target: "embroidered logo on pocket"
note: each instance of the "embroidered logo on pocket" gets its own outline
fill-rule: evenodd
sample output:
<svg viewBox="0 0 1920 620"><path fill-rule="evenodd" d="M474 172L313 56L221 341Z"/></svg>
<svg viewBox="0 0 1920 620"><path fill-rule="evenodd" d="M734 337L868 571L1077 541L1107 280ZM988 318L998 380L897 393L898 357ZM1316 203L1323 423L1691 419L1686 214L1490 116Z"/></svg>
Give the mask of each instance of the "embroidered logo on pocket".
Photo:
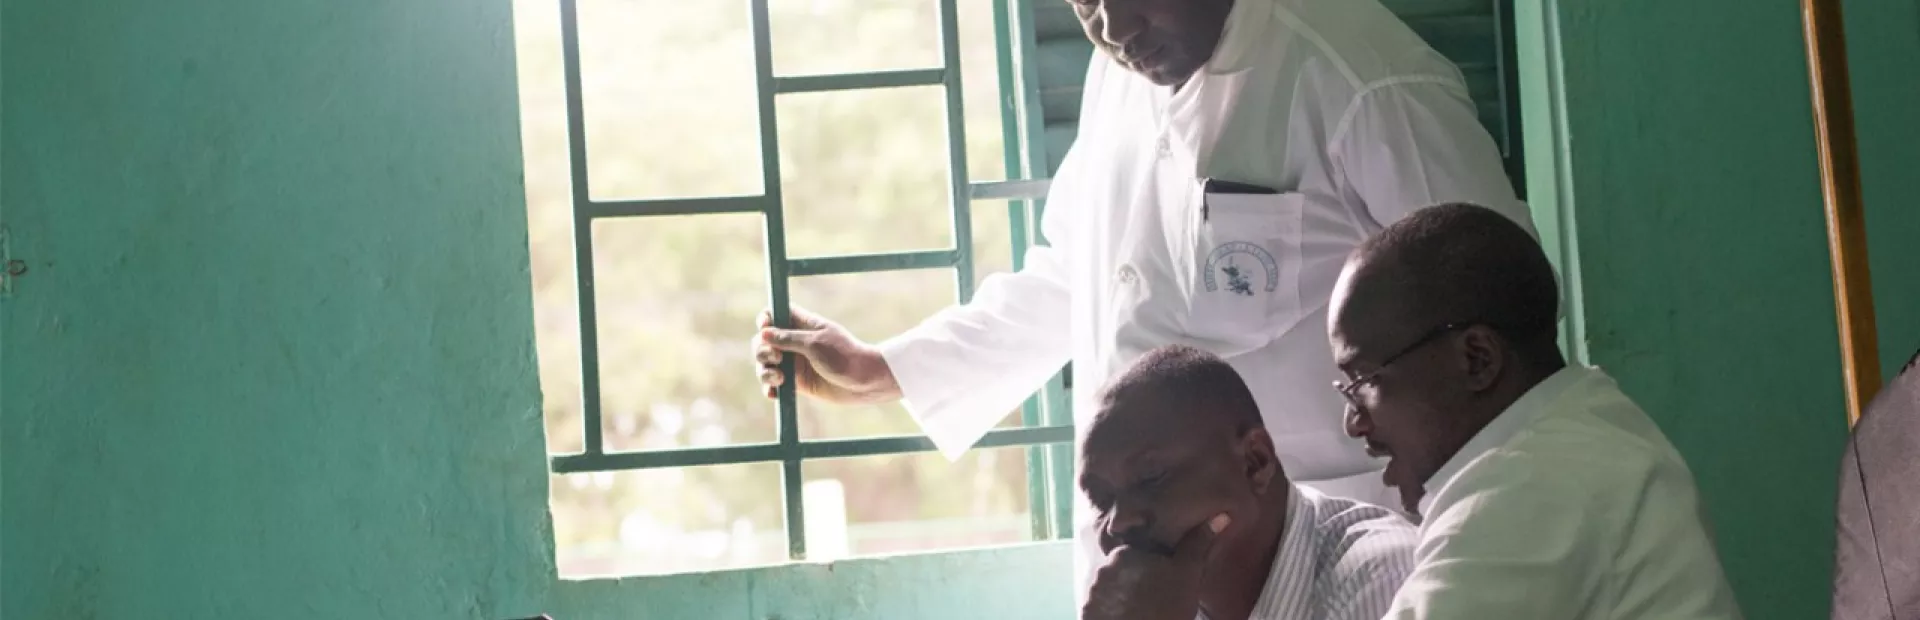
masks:
<svg viewBox="0 0 1920 620"><path fill-rule="evenodd" d="M1275 259L1268 251L1256 244L1236 241L1223 244L1211 251L1207 259L1203 282L1206 291L1213 292L1220 290L1218 279L1221 275L1226 277L1226 290L1237 295L1252 296L1254 277L1261 276L1264 280L1264 292L1271 293L1276 290L1280 276Z"/></svg>

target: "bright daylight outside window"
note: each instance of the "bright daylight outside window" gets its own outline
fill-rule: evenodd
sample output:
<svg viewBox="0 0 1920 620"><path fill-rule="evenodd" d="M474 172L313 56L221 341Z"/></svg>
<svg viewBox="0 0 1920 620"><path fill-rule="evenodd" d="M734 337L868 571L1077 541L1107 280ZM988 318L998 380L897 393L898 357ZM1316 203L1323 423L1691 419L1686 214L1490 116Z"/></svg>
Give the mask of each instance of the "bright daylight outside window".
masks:
<svg viewBox="0 0 1920 620"><path fill-rule="evenodd" d="M551 494L559 569L565 577L675 573L829 558L1010 543L1051 537L1061 465L1024 439L972 451L955 464L907 438L883 444L858 440L920 434L902 407L836 407L800 400L795 417L797 438L783 438L776 404L761 397L747 346L756 314L770 303L767 221L758 207L675 215L579 215L572 185L561 0L515 0L538 349L549 453L578 467L555 466ZM988 274L1010 270L1030 226L1025 203L971 199L971 242L957 248L950 188L946 83L937 71L944 63L939 0L771 0L767 9L773 77L890 72L915 85L850 90L803 81L774 99L778 152L762 154L754 35L748 0L578 0L576 10L588 193L593 201L613 203L691 198L756 197L703 203L749 204L777 188L784 219L785 256L793 259L903 253L953 257L931 268L858 267L790 278L790 300L878 341L950 304ZM1001 96L1010 75L999 50L1018 45L996 37L1007 5L998 0L949 0L956 11L966 183L1021 179L1019 114ZM590 308L582 313L575 248L576 216L590 232ZM1038 428L1031 406L1006 418L1001 428ZM754 459L711 450L751 444L766 446ZM644 461L593 458L663 451L679 455ZM798 452L804 441L838 442L843 451ZM767 161L778 167L779 188L762 187ZM598 373L583 372L582 352L598 364ZM970 260L972 282L956 282Z"/></svg>

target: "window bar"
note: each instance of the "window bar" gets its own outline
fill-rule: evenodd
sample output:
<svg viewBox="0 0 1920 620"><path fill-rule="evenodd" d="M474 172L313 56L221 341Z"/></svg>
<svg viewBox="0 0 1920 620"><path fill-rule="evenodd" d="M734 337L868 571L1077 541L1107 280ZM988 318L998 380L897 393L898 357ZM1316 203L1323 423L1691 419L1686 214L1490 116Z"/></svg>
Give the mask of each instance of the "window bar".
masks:
<svg viewBox="0 0 1920 620"><path fill-rule="evenodd" d="M822 92L914 86L928 86L942 84L945 79L945 70L941 68L880 71L861 73L776 77L774 82L775 92L782 94Z"/></svg>
<svg viewBox="0 0 1920 620"><path fill-rule="evenodd" d="M781 461L796 453L802 460L858 457L933 452L937 448L928 437L917 435L903 435L847 439L801 441L794 447L775 442L595 454L568 454L551 459L555 473L571 473L689 467ZM990 430L974 447L982 449L1071 442L1074 432L1071 427L1040 427L1036 428L1007 428Z"/></svg>
<svg viewBox="0 0 1920 620"><path fill-rule="evenodd" d="M769 272L770 304L774 325L790 326L788 265L787 261L775 103L776 83L772 68L768 0L751 0L749 10L753 45L764 192L766 196L765 239ZM782 474L783 503L790 560L800 561L806 558L801 462L794 380L782 384L777 393L778 433L783 465ZM788 376L794 376L792 354L782 356L781 371Z"/></svg>
<svg viewBox="0 0 1920 620"><path fill-rule="evenodd" d="M971 198L975 200L1024 200L1044 198L1049 185L1049 180L1043 178L1032 180L1015 180L975 183L970 188ZM1011 126L1015 128L1012 132L1016 140L1020 134L1019 126L1016 120ZM1004 106L1012 106L1012 103L1003 101ZM1010 174L1018 174L1018 171L1010 170Z"/></svg>
<svg viewBox="0 0 1920 620"><path fill-rule="evenodd" d="M1051 159L1045 136L1045 114L1041 107L1039 66L1034 12L1036 0L1010 0L1018 3L1011 14L1019 64L1025 88L1019 92L1021 105L1026 112L1023 121L1027 147L1026 174L1029 179L1051 178L1053 171L1047 168ZM1074 448L1070 442L1063 445L1051 445L1046 448L1049 474L1047 478L1052 499L1048 506L1054 520L1053 531L1056 538L1072 537L1072 508L1075 504L1074 472ZM1074 422L1067 379L1070 367L1049 381L1043 389L1043 421L1047 426L1071 426ZM1033 200L1028 212L1031 241L1034 245L1048 245L1041 223L1046 206L1045 198Z"/></svg>
<svg viewBox="0 0 1920 620"><path fill-rule="evenodd" d="M1024 165L1027 179L1050 179L1053 172L1046 167L1051 160L1045 136L1045 114L1041 107L1037 44L1033 13L1035 0L1008 0L1017 4L1010 16L1014 27L1010 30L1016 47L1013 48L1021 74L1020 82L1025 86L1018 92L1020 107L1028 113L1022 118L1026 159ZM1028 210L1032 244L1047 245L1041 222L1045 206L1044 194L1032 202Z"/></svg>
<svg viewBox="0 0 1920 620"><path fill-rule="evenodd" d="M1074 536L1072 509L1077 499L1077 490L1075 482L1075 444L1077 438L1077 434L1066 442L1047 446L1050 489L1052 493L1052 501L1049 505L1054 521L1053 530L1057 538L1065 539ZM1045 412L1048 426L1067 425L1070 429L1074 423L1071 407L1071 395L1065 384L1065 371L1048 382L1044 390L1046 401Z"/></svg>
<svg viewBox="0 0 1920 620"><path fill-rule="evenodd" d="M959 250L922 251L797 258L788 261L789 275L798 277L955 267L966 252Z"/></svg>
<svg viewBox="0 0 1920 620"><path fill-rule="evenodd" d="M963 304L971 298L974 280L971 221L971 190L968 180L966 142L961 65L956 0L941 0L939 22L944 74L946 131L948 150L949 199L952 218L952 235L955 248L960 254L956 269L957 299Z"/></svg>
<svg viewBox="0 0 1920 620"><path fill-rule="evenodd" d="M592 233L592 204L586 147L582 77L576 0L561 0L561 25L564 83L568 120L568 139L573 217L573 233L582 381L582 423L584 451L588 454L599 454L603 452L598 344L594 281Z"/></svg>
<svg viewBox="0 0 1920 620"><path fill-rule="evenodd" d="M1524 148L1522 136L1516 38L1514 30L1513 0L1495 0L1494 5L1497 79L1501 111L1501 137L1502 152L1510 179L1520 199L1526 200L1526 178Z"/></svg>
<svg viewBox="0 0 1920 620"><path fill-rule="evenodd" d="M765 210L765 196L722 196L708 197L615 201L608 202L590 201L581 207L581 214L592 219L635 217L743 213L759 213Z"/></svg>
<svg viewBox="0 0 1920 620"><path fill-rule="evenodd" d="M1010 0L994 0L993 9L1003 155L1003 171L1007 179L1022 178L1024 172L1017 91L1020 86L1016 79L1009 7ZM1028 509L1033 540L1046 540L1051 538L1052 515L1048 507L1050 497L1047 476L1047 447L1034 446L1027 448ZM1026 200L1011 199L1007 201L1013 270L1017 272L1024 267L1024 256L1027 244ZM1037 393L1027 398L1021 405L1022 427L1032 428L1043 425L1040 397Z"/></svg>

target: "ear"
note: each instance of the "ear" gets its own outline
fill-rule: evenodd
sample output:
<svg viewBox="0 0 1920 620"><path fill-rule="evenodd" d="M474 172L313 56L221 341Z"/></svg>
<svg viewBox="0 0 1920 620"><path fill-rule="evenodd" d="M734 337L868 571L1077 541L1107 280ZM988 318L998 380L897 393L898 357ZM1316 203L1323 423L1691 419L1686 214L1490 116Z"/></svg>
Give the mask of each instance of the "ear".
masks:
<svg viewBox="0 0 1920 620"><path fill-rule="evenodd" d="M1459 346L1464 373L1471 391L1480 392L1491 388L1496 384L1503 371L1508 347L1505 341L1489 327L1475 326L1463 331Z"/></svg>
<svg viewBox="0 0 1920 620"><path fill-rule="evenodd" d="M1256 427L1243 434L1241 438L1240 451L1243 457L1244 472L1254 493L1263 495L1282 474L1281 465L1273 449L1273 443L1267 430Z"/></svg>

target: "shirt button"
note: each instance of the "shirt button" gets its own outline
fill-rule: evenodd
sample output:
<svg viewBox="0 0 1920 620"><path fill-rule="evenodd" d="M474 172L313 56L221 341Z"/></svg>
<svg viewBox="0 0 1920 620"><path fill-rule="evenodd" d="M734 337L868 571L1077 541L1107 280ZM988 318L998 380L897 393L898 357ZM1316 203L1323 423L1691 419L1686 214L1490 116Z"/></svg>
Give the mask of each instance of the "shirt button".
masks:
<svg viewBox="0 0 1920 620"><path fill-rule="evenodd" d="M1171 155L1170 141L1165 135L1158 137L1157 144L1157 150L1159 155L1164 158Z"/></svg>
<svg viewBox="0 0 1920 620"><path fill-rule="evenodd" d="M1123 283L1128 284L1132 284L1137 280L1137 275L1134 269L1129 266L1122 266L1118 272L1118 279Z"/></svg>

